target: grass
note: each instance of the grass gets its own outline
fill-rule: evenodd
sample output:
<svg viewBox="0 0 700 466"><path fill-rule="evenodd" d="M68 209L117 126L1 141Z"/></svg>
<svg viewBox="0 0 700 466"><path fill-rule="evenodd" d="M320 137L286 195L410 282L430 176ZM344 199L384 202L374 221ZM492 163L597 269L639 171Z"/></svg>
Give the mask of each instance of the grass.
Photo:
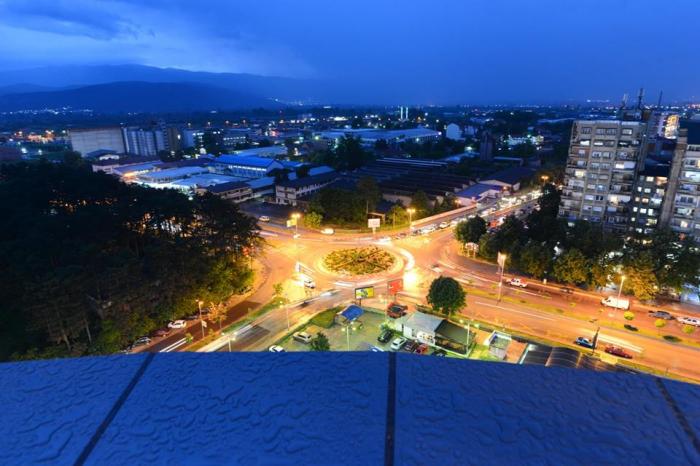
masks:
<svg viewBox="0 0 700 466"><path fill-rule="evenodd" d="M314 316L310 321L311 324L316 325L323 328L329 328L333 326L334 322L335 316L341 309L340 307L334 307L325 310Z"/></svg>

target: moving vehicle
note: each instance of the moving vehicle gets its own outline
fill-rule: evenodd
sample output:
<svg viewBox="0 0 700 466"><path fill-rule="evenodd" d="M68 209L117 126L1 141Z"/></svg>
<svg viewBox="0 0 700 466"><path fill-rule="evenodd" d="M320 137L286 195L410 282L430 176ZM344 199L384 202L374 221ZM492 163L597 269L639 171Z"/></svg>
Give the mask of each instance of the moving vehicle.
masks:
<svg viewBox="0 0 700 466"><path fill-rule="evenodd" d="M179 320L172 321L168 323L168 327L172 329L176 329L185 328L186 326L186 321L181 319Z"/></svg>
<svg viewBox="0 0 700 466"><path fill-rule="evenodd" d="M407 340L405 337L396 337L392 342L389 348L393 351L398 351L406 344Z"/></svg>
<svg viewBox="0 0 700 466"><path fill-rule="evenodd" d="M271 345L268 349L269 352L279 353L280 352L285 352L284 348L282 346L276 345Z"/></svg>
<svg viewBox="0 0 700 466"><path fill-rule="evenodd" d="M618 346L611 345L607 345L605 349L606 353L627 359L632 359L632 355L623 348Z"/></svg>
<svg viewBox="0 0 700 466"><path fill-rule="evenodd" d="M146 345L151 343L151 338L147 337L148 336L145 336L138 338L133 344L132 346L141 346Z"/></svg>
<svg viewBox="0 0 700 466"><path fill-rule="evenodd" d="M422 228L421 232L423 233L421 234L428 234L433 232L437 229L436 225L432 224Z"/></svg>
<svg viewBox="0 0 700 466"><path fill-rule="evenodd" d="M199 314L197 313L195 313L184 317L185 320L190 320L188 321L197 320L199 319Z"/></svg>
<svg viewBox="0 0 700 466"><path fill-rule="evenodd" d="M628 310L630 307L630 303L628 299L622 298L618 298L610 296L601 300L602 305L618 309L624 310Z"/></svg>
<svg viewBox="0 0 700 466"><path fill-rule="evenodd" d="M315 289L316 285L313 279L309 278L304 278L303 283L304 287L312 289Z"/></svg>
<svg viewBox="0 0 700 466"><path fill-rule="evenodd" d="M567 287L563 287L559 289L561 290L560 291L565 294L573 294L574 292L575 291L571 288Z"/></svg>
<svg viewBox="0 0 700 466"><path fill-rule="evenodd" d="M259 221L264 222L268 222L270 221L270 217L265 215L262 215L259 217Z"/></svg>
<svg viewBox="0 0 700 466"><path fill-rule="evenodd" d="M311 342L312 338L312 336L308 333L303 331L301 332L297 332L293 334L293 339L300 342L305 344L309 344Z"/></svg>
<svg viewBox="0 0 700 466"><path fill-rule="evenodd" d="M678 317L677 319L679 323L687 325L698 326L700 326L700 320L699 318L689 317Z"/></svg>
<svg viewBox="0 0 700 466"><path fill-rule="evenodd" d="M156 337L164 337L170 334L171 331L168 327L164 328L158 329L153 332L153 336Z"/></svg>
<svg viewBox="0 0 700 466"><path fill-rule="evenodd" d="M649 311L649 316L655 318L657 318L665 320L673 320L674 316L669 313L669 312L661 310L657 311Z"/></svg>
<svg viewBox="0 0 700 466"><path fill-rule="evenodd" d="M387 236L383 236L376 241L381 244L386 244L391 243L391 237Z"/></svg>
<svg viewBox="0 0 700 466"><path fill-rule="evenodd" d="M574 342L575 344L586 348L593 348L593 343L588 338L582 337L577 337L575 341Z"/></svg>
<svg viewBox="0 0 700 466"><path fill-rule="evenodd" d="M297 239L301 237L301 234L299 233L295 233L293 236L294 239Z"/></svg>
<svg viewBox="0 0 700 466"><path fill-rule="evenodd" d="M388 317L393 318L398 318L404 316L407 312L408 306L403 305L394 302L389 304L387 308L387 313Z"/></svg>
<svg viewBox="0 0 700 466"><path fill-rule="evenodd" d="M506 283L511 286L523 288L525 288L528 286L527 283L518 278L513 278L508 280L507 279Z"/></svg>
<svg viewBox="0 0 700 466"><path fill-rule="evenodd" d="M391 339L392 335L392 331L388 329L383 329L380 333L377 339L380 343L386 343Z"/></svg>
<svg viewBox="0 0 700 466"><path fill-rule="evenodd" d="M325 235L333 235L334 233L334 229L332 228L325 228L321 230L321 233Z"/></svg>
<svg viewBox="0 0 700 466"><path fill-rule="evenodd" d="M440 228L438 229L445 229L449 227L450 225L451 224L446 221L444 221L440 223L438 227Z"/></svg>

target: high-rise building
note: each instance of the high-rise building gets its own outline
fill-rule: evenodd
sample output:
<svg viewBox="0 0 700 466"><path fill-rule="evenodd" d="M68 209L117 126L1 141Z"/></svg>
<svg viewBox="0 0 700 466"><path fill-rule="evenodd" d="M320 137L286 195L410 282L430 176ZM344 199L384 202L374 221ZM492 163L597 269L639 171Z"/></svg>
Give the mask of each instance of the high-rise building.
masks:
<svg viewBox="0 0 700 466"><path fill-rule="evenodd" d="M121 127L110 127L83 129L74 129L70 131L70 140L73 150L79 152L83 157L87 157L92 153L101 150L112 151L117 154L124 154L126 151L124 136Z"/></svg>
<svg viewBox="0 0 700 466"><path fill-rule="evenodd" d="M636 177L639 170L644 166L646 129L646 122L636 121L602 120L594 121L577 120L573 125L568 159L565 171L565 183L559 213L560 217L573 221L581 219L602 224L603 228L621 230L627 228Z"/></svg>
<svg viewBox="0 0 700 466"><path fill-rule="evenodd" d="M124 138L127 153L147 157L152 157L157 156L160 151L167 150L164 133L159 129L146 129L130 127L123 129Z"/></svg>
<svg viewBox="0 0 700 466"><path fill-rule="evenodd" d="M676 148L671 166L668 186L661 215L661 223L668 226L673 230L679 233L693 236L700 241L700 122L689 121L685 123L678 133Z"/></svg>
<svg viewBox="0 0 700 466"><path fill-rule="evenodd" d="M635 184L629 224L630 230L640 233L647 234L651 233L660 224L660 217L668 184L669 170L669 165L654 165L646 168L638 173L637 179Z"/></svg>

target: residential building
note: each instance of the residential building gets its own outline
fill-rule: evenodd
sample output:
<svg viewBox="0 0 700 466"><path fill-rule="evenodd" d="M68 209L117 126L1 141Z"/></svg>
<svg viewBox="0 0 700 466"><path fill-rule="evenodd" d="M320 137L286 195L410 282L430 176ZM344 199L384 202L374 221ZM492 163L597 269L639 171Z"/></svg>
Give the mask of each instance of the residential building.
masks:
<svg viewBox="0 0 700 466"><path fill-rule="evenodd" d="M669 165L658 165L646 168L638 174L636 184L634 190L634 196L631 206L631 212L629 226L630 230L640 233L647 234L651 233L659 224L662 207L668 183L669 169Z"/></svg>
<svg viewBox="0 0 700 466"><path fill-rule="evenodd" d="M626 229L630 212L630 204L633 199L633 190L637 173L644 164L645 153L646 123L639 121L600 120L592 121L576 120L573 125L568 158L565 173L565 181L559 215L571 222L581 219L602 224L607 229Z"/></svg>
<svg viewBox="0 0 700 466"><path fill-rule="evenodd" d="M253 198L253 190L248 183L241 181L234 181L230 182L219 184L197 189L197 193L202 194L206 192L209 192L227 200L237 203L243 202Z"/></svg>
<svg viewBox="0 0 700 466"><path fill-rule="evenodd" d="M677 143L671 167L668 186L668 190L665 200L661 217L662 224L667 225L673 230L683 234L691 235L700 240L700 122L691 121L684 124L678 133Z"/></svg>
<svg viewBox="0 0 700 466"><path fill-rule="evenodd" d="M72 149L78 152L84 157L88 154L100 150L108 150L120 154L126 153L126 149L123 132L121 127L116 126L114 127L108 127L84 129L74 129L70 131L70 140Z"/></svg>
<svg viewBox="0 0 700 466"><path fill-rule="evenodd" d="M133 127L123 128L123 135L127 153L145 157L152 157L157 156L160 151L167 150L165 134L159 129L146 129Z"/></svg>
<svg viewBox="0 0 700 466"><path fill-rule="evenodd" d="M296 206L302 197L311 195L333 182L339 177L334 171L313 176L309 176L292 180L283 181L276 184L275 192L276 194L276 203L286 205Z"/></svg>

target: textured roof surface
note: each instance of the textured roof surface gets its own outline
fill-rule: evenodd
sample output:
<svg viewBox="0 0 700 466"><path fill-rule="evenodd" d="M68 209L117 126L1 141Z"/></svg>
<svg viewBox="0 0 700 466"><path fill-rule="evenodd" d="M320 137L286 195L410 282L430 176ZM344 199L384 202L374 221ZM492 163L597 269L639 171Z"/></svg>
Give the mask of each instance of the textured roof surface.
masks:
<svg viewBox="0 0 700 466"><path fill-rule="evenodd" d="M3 407L3 421L0 425L0 464L241 464L360 465L489 464L700 464L700 387L639 375L468 361L406 354L367 353L166 353L0 364L0 401Z"/></svg>

